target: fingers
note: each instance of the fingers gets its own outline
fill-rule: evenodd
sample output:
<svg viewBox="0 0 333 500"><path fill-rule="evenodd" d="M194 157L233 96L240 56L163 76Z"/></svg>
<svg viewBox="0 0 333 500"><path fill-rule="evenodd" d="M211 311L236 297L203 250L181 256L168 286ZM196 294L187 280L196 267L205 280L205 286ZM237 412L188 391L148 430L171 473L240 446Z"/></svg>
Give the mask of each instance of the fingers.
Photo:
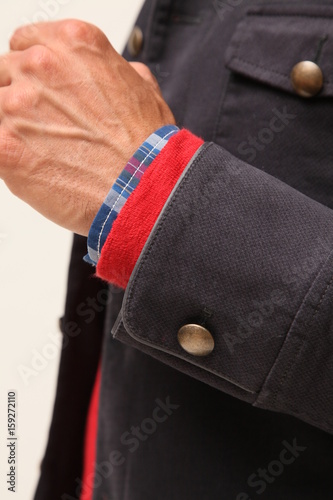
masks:
<svg viewBox="0 0 333 500"><path fill-rule="evenodd" d="M161 91L158 83L155 77L150 70L145 64L137 62L129 62L132 67L142 78L153 86L154 90L161 94Z"/></svg>
<svg viewBox="0 0 333 500"><path fill-rule="evenodd" d="M20 27L15 31L10 40L10 49L14 51L20 51L25 50L29 48L34 45L45 45L56 36L58 25L60 23L39 23L37 24L32 24Z"/></svg>
<svg viewBox="0 0 333 500"><path fill-rule="evenodd" d="M69 44L73 43L98 44L104 44L109 43L106 36L95 26L85 22L77 20L70 19L61 21L40 23L23 26L17 29L12 36L10 40L10 50L19 51L25 50L35 45L53 46L61 42Z"/></svg>
<svg viewBox="0 0 333 500"><path fill-rule="evenodd" d="M46 73L49 68L55 59L54 57L52 58L53 53L46 46L36 45L24 51L13 51L0 57L0 89L11 85L15 80L19 80L23 74L32 73L36 76L39 76L41 72Z"/></svg>
<svg viewBox="0 0 333 500"><path fill-rule="evenodd" d="M0 58L0 119L1 121L8 116L20 116L23 112L31 103L26 103L26 98L31 94L31 90L36 79L42 79L40 74L50 73L50 67L53 63L50 62L49 49L44 46L35 46L23 52L11 52Z"/></svg>

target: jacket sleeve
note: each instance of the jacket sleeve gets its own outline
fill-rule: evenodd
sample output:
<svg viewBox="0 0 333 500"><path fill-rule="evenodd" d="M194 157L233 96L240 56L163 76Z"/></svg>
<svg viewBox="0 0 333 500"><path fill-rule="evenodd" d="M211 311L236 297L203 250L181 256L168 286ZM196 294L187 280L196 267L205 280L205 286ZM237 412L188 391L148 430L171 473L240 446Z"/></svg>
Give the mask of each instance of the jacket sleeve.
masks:
<svg viewBox="0 0 333 500"><path fill-rule="evenodd" d="M113 331L116 338L191 376L258 407L292 415L333 434L333 335L332 318L333 282L333 211L264 172L243 162L215 144L205 143L185 130L173 137L143 177L140 184L123 208L104 246L97 270L100 277L126 289L122 309ZM204 325L214 339L214 349L206 356L193 355L183 349L178 340L178 330L188 324Z"/></svg>

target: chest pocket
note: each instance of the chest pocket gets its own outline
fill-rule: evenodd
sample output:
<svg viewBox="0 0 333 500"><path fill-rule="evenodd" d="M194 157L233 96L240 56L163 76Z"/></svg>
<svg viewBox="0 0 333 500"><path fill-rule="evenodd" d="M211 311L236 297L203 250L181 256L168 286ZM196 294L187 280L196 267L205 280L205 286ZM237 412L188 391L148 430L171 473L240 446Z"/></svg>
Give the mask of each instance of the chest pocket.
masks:
<svg viewBox="0 0 333 500"><path fill-rule="evenodd" d="M328 6L294 6L269 6L250 9L237 26L226 52L225 60L231 74L219 117L216 141L241 159L270 173L309 196L333 208L333 8Z"/></svg>

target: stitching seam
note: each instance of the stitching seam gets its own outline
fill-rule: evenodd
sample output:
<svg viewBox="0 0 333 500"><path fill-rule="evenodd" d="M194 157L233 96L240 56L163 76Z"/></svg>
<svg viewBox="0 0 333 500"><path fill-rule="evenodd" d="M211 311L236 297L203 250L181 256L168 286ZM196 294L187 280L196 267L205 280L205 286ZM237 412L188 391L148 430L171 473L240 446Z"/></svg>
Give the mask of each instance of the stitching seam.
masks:
<svg viewBox="0 0 333 500"><path fill-rule="evenodd" d="M279 394L287 378L287 377L291 375L290 370L300 355L304 345L302 342L297 349L296 356L291 359L285 371L282 376L281 380L278 387L275 391L272 401L272 405L275 406L279 396ZM329 288L333 282L333 275L327 285L321 296L321 298L315 310L310 318L303 327L306 329L314 319L318 313ZM305 415L307 414L302 414Z"/></svg>

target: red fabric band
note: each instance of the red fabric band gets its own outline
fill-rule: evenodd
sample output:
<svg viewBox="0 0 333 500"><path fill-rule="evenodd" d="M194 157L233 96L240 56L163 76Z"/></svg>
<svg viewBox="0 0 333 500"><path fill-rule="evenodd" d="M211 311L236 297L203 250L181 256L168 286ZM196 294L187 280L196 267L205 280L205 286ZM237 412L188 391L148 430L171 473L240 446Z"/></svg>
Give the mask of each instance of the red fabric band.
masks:
<svg viewBox="0 0 333 500"><path fill-rule="evenodd" d="M129 198L119 214L105 243L97 267L97 276L122 288L126 287L135 265L159 215L180 176L203 141L186 130L182 130L170 139L168 143L152 163L143 176L138 186Z"/></svg>

